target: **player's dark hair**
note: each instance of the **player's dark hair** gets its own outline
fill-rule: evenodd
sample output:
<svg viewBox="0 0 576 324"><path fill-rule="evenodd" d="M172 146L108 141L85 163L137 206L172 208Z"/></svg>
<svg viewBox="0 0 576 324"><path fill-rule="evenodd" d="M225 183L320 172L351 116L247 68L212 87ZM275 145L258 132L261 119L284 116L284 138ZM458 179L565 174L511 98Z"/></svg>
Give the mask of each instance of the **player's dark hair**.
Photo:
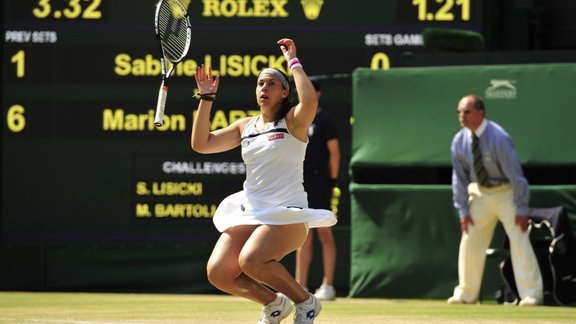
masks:
<svg viewBox="0 0 576 324"><path fill-rule="evenodd" d="M293 97L291 89L295 86L289 86L290 89L286 89L283 84L284 89L288 90L288 96L282 101L281 106L281 107L277 113L274 123L276 125L281 119L285 117L289 110L294 106L293 101ZM288 84L290 84L290 82L286 74L280 70L278 69L274 69L280 72L280 73Z"/></svg>
<svg viewBox="0 0 576 324"><path fill-rule="evenodd" d="M291 89L295 87L290 85L290 81L287 76L284 72L276 68L264 68L259 74L265 73L269 73L277 77L282 85L282 88L288 91L288 96L282 100L280 109L278 111L274 119L274 125L277 125L280 120L285 117L289 110L294 106L293 101L293 97Z"/></svg>

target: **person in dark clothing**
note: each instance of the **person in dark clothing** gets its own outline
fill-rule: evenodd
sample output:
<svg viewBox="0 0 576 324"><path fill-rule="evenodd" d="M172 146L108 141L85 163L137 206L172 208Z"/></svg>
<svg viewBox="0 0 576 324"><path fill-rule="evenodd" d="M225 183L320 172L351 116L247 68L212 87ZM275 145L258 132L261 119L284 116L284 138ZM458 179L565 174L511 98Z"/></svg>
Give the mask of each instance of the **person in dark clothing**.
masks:
<svg viewBox="0 0 576 324"><path fill-rule="evenodd" d="M308 196L309 208L333 209L336 214L335 206L330 206L334 195L339 195L339 190L337 186L337 180L340 162L340 153L337 128L334 120L330 114L323 109L319 107L315 118L308 132L309 140L304 163L304 186ZM320 227L315 230L322 245L323 263L323 278L321 286L316 290L315 297L321 300L335 300L336 294L333 283L337 253L333 233L331 227ZM296 252L296 279L304 288L308 290L308 274L313 255L314 231L311 229L304 244ZM321 84L316 80L312 80L318 99L321 95Z"/></svg>

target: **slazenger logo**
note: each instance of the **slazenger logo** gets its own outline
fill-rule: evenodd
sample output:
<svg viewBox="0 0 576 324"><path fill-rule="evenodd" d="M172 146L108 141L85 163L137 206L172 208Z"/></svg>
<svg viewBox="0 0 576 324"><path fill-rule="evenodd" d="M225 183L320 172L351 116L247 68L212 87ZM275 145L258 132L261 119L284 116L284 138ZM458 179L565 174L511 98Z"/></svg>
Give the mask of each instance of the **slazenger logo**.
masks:
<svg viewBox="0 0 576 324"><path fill-rule="evenodd" d="M289 13L285 7L289 0L203 0L203 11L202 16L207 17L238 17L261 18L273 17L276 18L284 18L289 17ZM322 0L300 0L301 4L307 19L314 20L318 18L324 1Z"/></svg>
<svg viewBox="0 0 576 324"><path fill-rule="evenodd" d="M485 98L490 99L515 99L517 95L517 88L514 86L515 80L494 80L494 79L490 81L491 85L485 90Z"/></svg>
<svg viewBox="0 0 576 324"><path fill-rule="evenodd" d="M279 133L277 134L273 134L268 136L268 141L272 141L278 139L282 139L284 138L284 134L283 133Z"/></svg>

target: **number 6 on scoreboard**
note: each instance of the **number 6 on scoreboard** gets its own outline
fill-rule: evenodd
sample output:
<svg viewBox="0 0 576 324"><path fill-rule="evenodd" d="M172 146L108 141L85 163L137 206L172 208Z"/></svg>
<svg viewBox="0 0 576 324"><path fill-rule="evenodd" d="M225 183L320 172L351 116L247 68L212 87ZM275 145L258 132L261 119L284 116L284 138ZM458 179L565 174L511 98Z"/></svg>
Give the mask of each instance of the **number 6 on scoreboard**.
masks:
<svg viewBox="0 0 576 324"><path fill-rule="evenodd" d="M166 100L168 92L168 80L174 68L186 55L190 47L191 33L191 25L187 11L183 4L178 0L161 0L156 4L155 19L155 32L160 52L160 58L162 74L162 81L159 93L154 123L157 128L163 126L163 119Z"/></svg>

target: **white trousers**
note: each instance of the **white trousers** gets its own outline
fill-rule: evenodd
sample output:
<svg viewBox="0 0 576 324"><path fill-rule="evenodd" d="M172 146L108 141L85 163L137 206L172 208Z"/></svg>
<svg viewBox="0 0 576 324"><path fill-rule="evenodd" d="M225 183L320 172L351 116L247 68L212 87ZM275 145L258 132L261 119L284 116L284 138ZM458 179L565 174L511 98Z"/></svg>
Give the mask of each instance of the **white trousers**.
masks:
<svg viewBox="0 0 576 324"><path fill-rule="evenodd" d="M469 185L469 199L470 213L474 224L468 227L468 234L462 234L459 250L458 268L459 278L459 284L454 291L454 297L467 302L474 302L478 300L486 259L486 250L490 245L498 220L502 223L510 242L510 252L515 279L520 299L527 297L532 297L543 301L543 282L537 259L529 239L529 231L522 232L519 226L515 224L516 208L513 202L513 192L511 186L507 184L493 188L479 187L475 182Z"/></svg>

